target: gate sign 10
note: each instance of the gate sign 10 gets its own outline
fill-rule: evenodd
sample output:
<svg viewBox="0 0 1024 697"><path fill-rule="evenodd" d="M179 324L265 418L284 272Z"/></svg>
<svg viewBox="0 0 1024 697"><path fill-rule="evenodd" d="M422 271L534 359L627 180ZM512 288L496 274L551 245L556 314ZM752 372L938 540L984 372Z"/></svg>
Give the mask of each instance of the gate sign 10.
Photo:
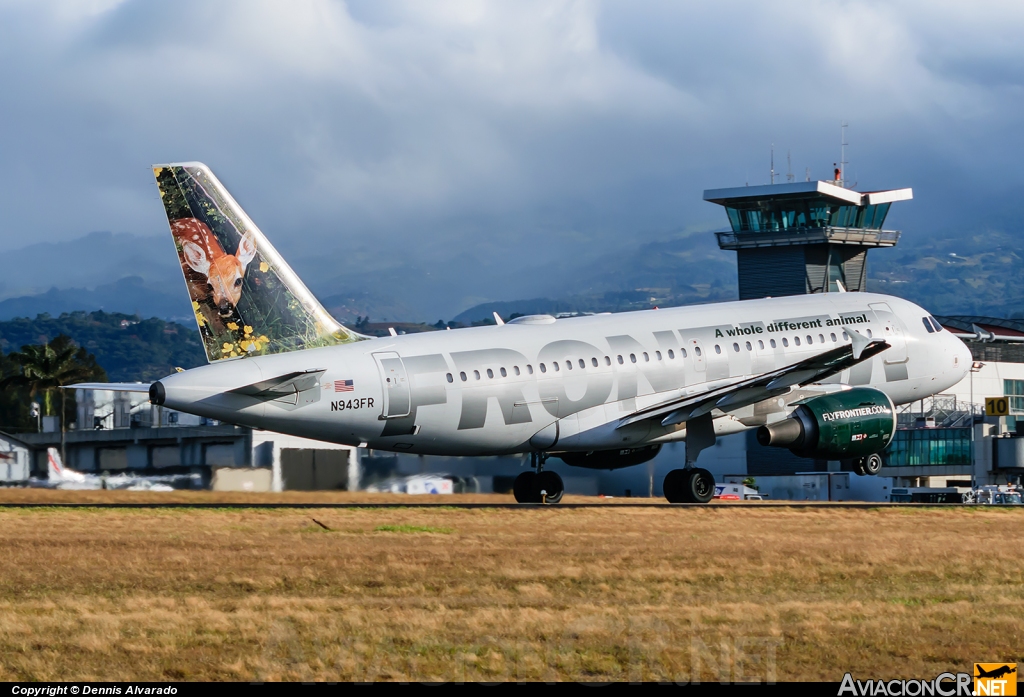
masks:
<svg viewBox="0 0 1024 697"><path fill-rule="evenodd" d="M1003 397L989 397L985 399L985 410L986 416L1009 416L1009 406L1008 397Z"/></svg>

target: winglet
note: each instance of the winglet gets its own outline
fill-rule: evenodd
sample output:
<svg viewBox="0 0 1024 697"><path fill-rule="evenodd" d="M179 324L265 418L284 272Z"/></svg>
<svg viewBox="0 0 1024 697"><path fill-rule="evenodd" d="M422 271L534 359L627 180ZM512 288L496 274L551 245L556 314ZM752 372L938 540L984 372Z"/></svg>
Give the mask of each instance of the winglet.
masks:
<svg viewBox="0 0 1024 697"><path fill-rule="evenodd" d="M492 313L496 323L496 325L501 326L502 326L506 323L504 321L496 311Z"/></svg>
<svg viewBox="0 0 1024 697"><path fill-rule="evenodd" d="M972 324L972 330L976 336L976 340L979 340L983 342L989 343L993 342L995 338L994 334L980 327L976 324Z"/></svg>
<svg viewBox="0 0 1024 697"><path fill-rule="evenodd" d="M859 360L864 350L872 341L855 330L851 330L847 332L852 344L853 357L855 360Z"/></svg>

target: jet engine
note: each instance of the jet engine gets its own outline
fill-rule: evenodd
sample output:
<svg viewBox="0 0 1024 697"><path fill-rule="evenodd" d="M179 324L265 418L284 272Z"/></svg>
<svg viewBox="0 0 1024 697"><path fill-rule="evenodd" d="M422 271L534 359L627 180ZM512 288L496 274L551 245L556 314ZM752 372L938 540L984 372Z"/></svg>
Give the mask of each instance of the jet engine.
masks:
<svg viewBox="0 0 1024 697"><path fill-rule="evenodd" d="M611 470L641 464L654 458L661 449L661 444L653 444L639 447L585 452L575 452L553 453L553 456L560 458L567 464L575 466L593 469L604 469Z"/></svg>
<svg viewBox="0 0 1024 697"><path fill-rule="evenodd" d="M760 445L787 448L800 457L840 460L854 460L854 470L862 470L875 475L881 466L881 458L876 456L890 444L895 434L897 421L893 401L881 391L868 388L855 388L809 399L798 406L787 419L758 428L756 435Z"/></svg>

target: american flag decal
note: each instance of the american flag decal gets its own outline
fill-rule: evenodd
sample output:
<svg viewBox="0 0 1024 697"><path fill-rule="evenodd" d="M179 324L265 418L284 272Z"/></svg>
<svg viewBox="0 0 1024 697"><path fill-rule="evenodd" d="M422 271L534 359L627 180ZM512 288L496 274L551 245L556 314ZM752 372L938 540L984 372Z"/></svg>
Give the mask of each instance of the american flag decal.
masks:
<svg viewBox="0 0 1024 697"><path fill-rule="evenodd" d="M354 389L354 381L350 379L351 380L334 380L334 388L335 392L352 392Z"/></svg>

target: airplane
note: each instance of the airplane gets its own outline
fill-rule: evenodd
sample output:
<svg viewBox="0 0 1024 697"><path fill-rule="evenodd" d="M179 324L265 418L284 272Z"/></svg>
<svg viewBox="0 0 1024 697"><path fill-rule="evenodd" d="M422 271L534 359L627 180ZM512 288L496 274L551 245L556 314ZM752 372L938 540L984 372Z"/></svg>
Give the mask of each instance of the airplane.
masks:
<svg viewBox="0 0 1024 697"><path fill-rule="evenodd" d="M713 475L697 465L698 455L722 436L755 428L763 446L787 448L799 456L840 461L844 470L877 475L897 425L895 407L941 392L963 379L973 362L968 348L918 305L893 296L859 292L804 295L556 319L548 315L524 316L490 326L374 338L349 330L331 317L206 165L196 162L154 166L154 172L209 363L145 385L84 384L95 389L148 390L151 403L239 425L391 452L456 456L531 454L531 467L515 480L513 494L522 503L558 503L565 489L559 474L543 466L553 456L572 466L605 469L633 466L651 460L665 442L685 441L685 463L664 478L664 496L673 503L708 503L716 489Z"/></svg>
<svg viewBox="0 0 1024 697"><path fill-rule="evenodd" d="M1008 664L1005 664L988 672L977 665L975 669L978 674L974 677L983 678L999 678L1016 672L1016 666L1012 667Z"/></svg>
<svg viewBox="0 0 1024 697"><path fill-rule="evenodd" d="M191 483L192 476L141 477L123 473L112 475L94 475L73 470L64 466L60 453L56 448L50 447L47 451L47 462L48 466L47 479L29 479L29 486L35 488L45 488L67 490L86 490L115 489L155 491L172 491L175 489L168 483L176 480L189 480L185 483Z"/></svg>

